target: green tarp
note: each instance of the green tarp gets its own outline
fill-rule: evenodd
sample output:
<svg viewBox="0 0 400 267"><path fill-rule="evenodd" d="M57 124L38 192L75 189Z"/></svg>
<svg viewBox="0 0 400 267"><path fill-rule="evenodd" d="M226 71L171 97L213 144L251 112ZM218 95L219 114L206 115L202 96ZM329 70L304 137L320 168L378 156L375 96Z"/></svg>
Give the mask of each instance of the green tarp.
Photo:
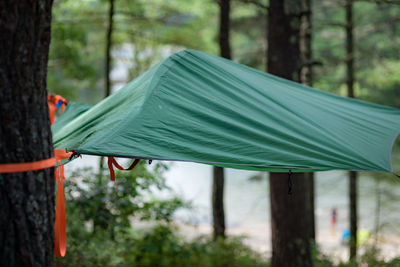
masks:
<svg viewBox="0 0 400 267"><path fill-rule="evenodd" d="M112 95L62 126L53 127L53 140L55 148L73 150L81 154L195 162L242 169L277 171L311 171L335 169L365 171L392 172L391 153L393 143L400 130L400 110L339 96L305 86L214 56L196 50L185 50L175 54L153 67Z"/></svg>

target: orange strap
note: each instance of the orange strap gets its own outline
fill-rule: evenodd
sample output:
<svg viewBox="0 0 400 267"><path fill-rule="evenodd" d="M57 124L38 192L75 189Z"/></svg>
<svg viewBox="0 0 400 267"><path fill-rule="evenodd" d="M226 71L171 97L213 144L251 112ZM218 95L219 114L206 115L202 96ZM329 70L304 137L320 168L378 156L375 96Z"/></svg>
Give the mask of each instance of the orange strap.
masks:
<svg viewBox="0 0 400 267"><path fill-rule="evenodd" d="M68 103L68 101L66 99L59 95L48 95L47 98L47 100L49 108L49 112L50 120L51 124L53 124L55 120L55 112L60 105L61 108L61 112L64 112L65 108L65 104L66 106Z"/></svg>
<svg viewBox="0 0 400 267"><path fill-rule="evenodd" d="M66 253L66 221L65 200L63 182L65 178L62 174L58 175L58 171L62 172L63 166L61 166L59 171L57 168L55 172L57 183L57 194L56 207L55 230L55 235L54 252L56 257L64 257Z"/></svg>
<svg viewBox="0 0 400 267"><path fill-rule="evenodd" d="M9 173L22 172L26 172L32 170L39 170L49 168L54 166L56 162L56 161L55 157L47 159L38 161L23 163L10 163L0 164L0 173Z"/></svg>
<svg viewBox="0 0 400 267"><path fill-rule="evenodd" d="M114 157L108 157L108 166L110 173L110 179L111 181L115 181L115 173L113 167L114 165L117 169L122 170L131 170L138 164L140 160L139 159L135 159L133 163L127 168L125 169L120 165L117 162Z"/></svg>
<svg viewBox="0 0 400 267"><path fill-rule="evenodd" d="M66 221L65 200L63 182L66 179L64 175L64 167L61 163L61 160L68 158L72 155L72 152L67 153L63 150L54 150L54 154L57 165L57 167L55 170L55 177L57 184L57 197L56 208L55 231L55 243L54 250L56 257L64 257L66 253ZM59 106L61 108L61 112L64 112L65 106L68 102L67 100L59 95L48 95L47 98L49 110L50 122L52 125L55 120L55 112Z"/></svg>
<svg viewBox="0 0 400 267"><path fill-rule="evenodd" d="M57 161L57 167L55 171L55 177L57 184L57 198L56 207L55 230L55 243L54 250L56 257L64 257L66 253L66 221L65 200L63 182L66 179L64 175L64 167L61 163L61 160L71 157L72 152L67 152L63 150L54 150L54 154Z"/></svg>
<svg viewBox="0 0 400 267"><path fill-rule="evenodd" d="M52 103L48 102L49 110L50 122L52 126L53 122L54 124L55 118L56 105Z"/></svg>
<svg viewBox="0 0 400 267"><path fill-rule="evenodd" d="M54 250L57 257L61 257L65 256L66 250L66 224L65 205L65 201L63 184L63 180L65 180L64 171L64 167L61 163L61 160L71 157L72 152L68 152L68 153L63 150L54 150L54 157L52 158L38 161L25 163L12 163L0 164L0 173L25 172L31 170L37 170L49 168L55 166L57 162L57 167L55 170L55 177L57 184L57 196L56 209L55 232L55 246Z"/></svg>
<svg viewBox="0 0 400 267"><path fill-rule="evenodd" d="M66 224L65 201L63 182L65 180L64 171L64 167L61 163L61 160L71 157L73 153L62 150L54 150L54 157L47 159L38 161L23 163L10 163L0 164L0 173L7 173L22 172L45 169L55 166L57 164L55 171L55 177L57 184L57 197L56 208L55 231L55 245L54 249L56 257L63 257L66 253ZM47 98L48 102L50 119L51 124L53 124L55 120L55 112L58 107L61 107L62 112L64 112L65 106L68 102L62 97L58 95L49 95Z"/></svg>

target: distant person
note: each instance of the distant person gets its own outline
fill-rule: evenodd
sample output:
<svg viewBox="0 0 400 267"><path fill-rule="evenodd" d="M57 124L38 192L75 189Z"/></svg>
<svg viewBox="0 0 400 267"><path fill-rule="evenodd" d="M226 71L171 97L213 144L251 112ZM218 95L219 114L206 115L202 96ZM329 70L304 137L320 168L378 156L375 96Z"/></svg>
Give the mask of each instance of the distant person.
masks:
<svg viewBox="0 0 400 267"><path fill-rule="evenodd" d="M337 210L335 207L331 209L331 230L333 234L336 233L336 229L337 217Z"/></svg>

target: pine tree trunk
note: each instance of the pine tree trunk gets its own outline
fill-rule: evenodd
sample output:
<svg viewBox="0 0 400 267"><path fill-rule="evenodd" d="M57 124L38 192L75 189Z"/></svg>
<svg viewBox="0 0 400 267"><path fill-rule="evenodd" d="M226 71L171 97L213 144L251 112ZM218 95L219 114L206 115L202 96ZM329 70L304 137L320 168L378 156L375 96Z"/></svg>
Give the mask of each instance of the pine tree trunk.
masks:
<svg viewBox="0 0 400 267"><path fill-rule="evenodd" d="M111 54L112 44L112 38L114 19L113 20L114 14L114 1L116 0L109 0L108 21L106 33L106 40L105 61L105 97L108 97L111 93L111 85L110 74L112 66ZM104 166L104 157L100 157L99 164L99 172L100 174L99 179L99 183L101 184L102 175Z"/></svg>
<svg viewBox="0 0 400 267"><path fill-rule="evenodd" d="M106 61L105 68L105 97L107 97L110 95L111 91L110 73L111 71L111 55L112 41L113 25L114 19L113 21L114 11L114 0L109 0L109 5L108 20L106 38L106 46L105 57Z"/></svg>
<svg viewBox="0 0 400 267"><path fill-rule="evenodd" d="M302 63L300 73L300 79L301 83L310 86L312 86L312 30L312 0L301 0L302 6L303 14L301 18L300 37L300 52ZM310 236L311 240L315 243L315 202L314 197L315 193L314 186L314 172L305 173L305 177L307 181L307 207L310 220L309 226Z"/></svg>
<svg viewBox="0 0 400 267"><path fill-rule="evenodd" d="M0 155L0 163L17 163L37 161L51 158L53 151L47 103L46 79L48 55L50 39L50 28L52 0L38 0L34 1L22 0L1 0L0 5ZM4 174L0 174L0 266L52 266L53 262L54 236L54 196L55 184L53 167L44 170Z"/></svg>
<svg viewBox="0 0 400 267"><path fill-rule="evenodd" d="M219 0L220 10L220 21L219 38L220 56L231 60L230 34L230 0Z"/></svg>
<svg viewBox="0 0 400 267"><path fill-rule="evenodd" d="M272 254L271 267L298 266L313 266L311 255L310 243L309 218L307 215L307 181L302 173L293 174L293 193L288 196L288 173L270 173L271 228L272 238ZM302 12L302 5L301 0L270 0L268 16L268 72L275 75L288 79L296 81L300 81L301 60L300 51L300 20Z"/></svg>
<svg viewBox="0 0 400 267"><path fill-rule="evenodd" d="M346 0L346 6L345 4L346 14L346 57L347 77L346 81L348 92L348 97L355 97L354 90L354 52L353 29L353 0ZM349 187L350 209L350 260L355 259L357 254L357 222L358 221L357 216L357 172L351 171L349 174Z"/></svg>
<svg viewBox="0 0 400 267"><path fill-rule="evenodd" d="M357 225L358 218L357 213L357 172L353 171L349 172L349 187L350 209L350 244L349 242L350 248L350 260L356 259L357 251Z"/></svg>
<svg viewBox="0 0 400 267"><path fill-rule="evenodd" d="M213 236L215 240L219 237L225 237L225 225L224 202L224 169L221 167L213 166L213 181L212 198L213 220ZM231 60L230 36L230 0L217 0L220 7L220 25L219 36L220 56Z"/></svg>
<svg viewBox="0 0 400 267"><path fill-rule="evenodd" d="M213 237L215 241L219 237L225 237L225 228L224 203L223 199L224 193L224 168L213 166L213 188L212 195L213 217Z"/></svg>

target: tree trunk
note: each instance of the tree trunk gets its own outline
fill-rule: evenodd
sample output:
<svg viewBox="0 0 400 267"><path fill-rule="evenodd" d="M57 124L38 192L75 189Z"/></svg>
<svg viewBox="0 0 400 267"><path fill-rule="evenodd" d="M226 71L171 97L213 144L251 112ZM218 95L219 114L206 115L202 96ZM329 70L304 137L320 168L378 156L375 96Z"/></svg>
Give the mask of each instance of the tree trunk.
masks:
<svg viewBox="0 0 400 267"><path fill-rule="evenodd" d="M114 19L113 21L114 11L114 1L116 0L109 0L108 25L107 23L106 40L105 61L105 98L109 96L111 93L111 87L110 74L112 66L111 58L112 40L113 27ZM101 174L99 177L99 183L101 183L102 176L104 165L104 157L100 157L99 166L99 173Z"/></svg>
<svg viewBox="0 0 400 267"><path fill-rule="evenodd" d="M220 237L225 237L225 225L224 202L224 168L215 166L213 168L213 181L212 198L213 220L213 234L214 240ZM220 7L220 19L219 38L220 56L231 60L230 36L230 0L219 0L218 3Z"/></svg>
<svg viewBox="0 0 400 267"><path fill-rule="evenodd" d="M302 266L307 267L312 266L311 252L310 247L310 238L307 214L307 195L305 192L307 189L307 183L302 173L291 174L293 183L292 194L288 195L287 173L270 173L270 192L271 214L272 251L271 267L289 266L287 267Z"/></svg>
<svg viewBox="0 0 400 267"><path fill-rule="evenodd" d="M346 80L348 92L348 97L355 97L353 85L354 85L354 52L353 29L353 0L346 0L346 6L345 4L346 14L346 56L347 78ZM357 173L352 171L349 174L349 187L350 209L350 260L355 259L357 254L357 222Z"/></svg>
<svg viewBox="0 0 400 267"><path fill-rule="evenodd" d="M223 200L224 186L224 168L213 166L213 186L212 195L213 217L213 237L215 241L219 237L225 237L225 221Z"/></svg>
<svg viewBox="0 0 400 267"><path fill-rule="evenodd" d="M293 174L293 193L288 196L288 173L270 173L271 228L272 238L272 256L271 267L294 266L300 267L305 266L309 267L313 265L311 257L310 243L309 216L307 216L307 181L302 173ZM288 79L296 81L300 81L301 60L300 51L300 20L302 12L302 5L301 0L270 0L268 16L268 72L275 75Z"/></svg>
<svg viewBox="0 0 400 267"><path fill-rule="evenodd" d="M231 59L230 35L230 0L219 0L220 10L220 21L219 38L220 56L229 59Z"/></svg>
<svg viewBox="0 0 400 267"><path fill-rule="evenodd" d="M301 83L312 87L312 0L301 0L302 6L303 14L301 18L300 37L300 51L301 59L302 63L300 71L300 79ZM311 240L315 243L315 202L314 197L315 193L314 186L314 172L304 174L307 181L307 210L308 208L307 214L309 214L310 219L309 226L310 236Z"/></svg>
<svg viewBox="0 0 400 267"><path fill-rule="evenodd" d="M106 45L105 58L106 62L105 67L105 97L109 96L111 92L111 84L110 80L111 64L112 64L111 59L112 39L113 28L114 4L114 0L109 0L109 6L108 21L106 39Z"/></svg>
<svg viewBox="0 0 400 267"><path fill-rule="evenodd" d="M378 248L379 235L380 225L380 220L381 200L381 196L380 183L380 179L379 177L375 179L375 186L376 202L375 211L374 230L374 236L375 234L374 243L374 248Z"/></svg>
<svg viewBox="0 0 400 267"><path fill-rule="evenodd" d="M1 0L0 5L0 155L0 164L30 162L51 158L53 153L47 100L46 81L48 54L49 49L52 0L38 0L34 1L22 0ZM53 168L41 170L15 173L0 174L0 266L52 266L53 262L54 236L55 185Z"/></svg>
<svg viewBox="0 0 400 267"><path fill-rule="evenodd" d="M349 242L350 248L350 260L352 260L356 259L357 251L357 223L358 219L357 212L357 172L352 171L350 172L349 173L349 186L350 208L350 244Z"/></svg>

